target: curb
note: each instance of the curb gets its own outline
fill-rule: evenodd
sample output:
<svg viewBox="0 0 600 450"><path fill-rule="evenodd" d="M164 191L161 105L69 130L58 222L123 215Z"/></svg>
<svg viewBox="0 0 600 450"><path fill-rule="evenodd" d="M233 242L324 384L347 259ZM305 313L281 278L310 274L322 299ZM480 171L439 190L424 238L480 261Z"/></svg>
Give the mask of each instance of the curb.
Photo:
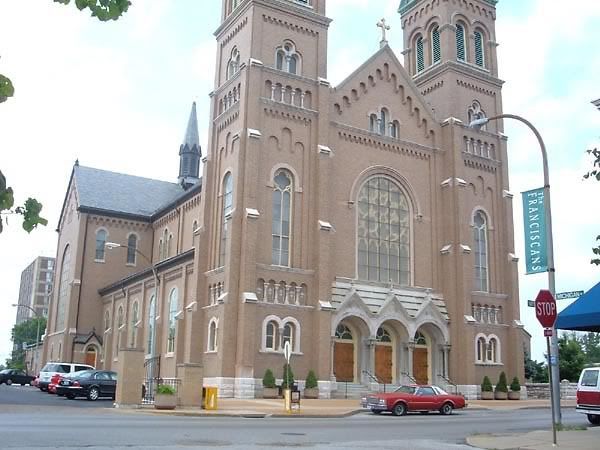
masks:
<svg viewBox="0 0 600 450"><path fill-rule="evenodd" d="M188 411L159 412L151 410L140 409L130 411L161 416L199 417L225 417L248 418L269 418L286 419L305 418L332 419L349 417L365 412L361 409L355 410L340 414L329 414L325 415L319 414L298 414L292 413L288 414L274 413L212 413Z"/></svg>

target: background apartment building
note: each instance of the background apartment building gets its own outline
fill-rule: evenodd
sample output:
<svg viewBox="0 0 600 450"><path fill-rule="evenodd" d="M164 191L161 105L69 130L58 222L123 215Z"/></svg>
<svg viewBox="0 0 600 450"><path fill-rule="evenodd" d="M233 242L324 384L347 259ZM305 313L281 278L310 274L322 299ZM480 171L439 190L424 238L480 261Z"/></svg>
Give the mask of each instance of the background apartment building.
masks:
<svg viewBox="0 0 600 450"><path fill-rule="evenodd" d="M55 262L55 258L39 256L21 273L21 279L18 303L19 307L17 309L16 324L19 324L33 317L35 313L27 307L32 308L44 317L48 317L48 309L49 299L52 291Z"/></svg>

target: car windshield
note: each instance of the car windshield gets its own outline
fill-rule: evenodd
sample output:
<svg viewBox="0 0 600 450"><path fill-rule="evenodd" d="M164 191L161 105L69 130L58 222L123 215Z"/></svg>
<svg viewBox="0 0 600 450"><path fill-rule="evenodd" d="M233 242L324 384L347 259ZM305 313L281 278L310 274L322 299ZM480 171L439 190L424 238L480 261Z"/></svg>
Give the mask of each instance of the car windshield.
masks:
<svg viewBox="0 0 600 450"><path fill-rule="evenodd" d="M48 363L50 364L46 364L42 370L42 372L48 372L65 373L69 373L70 371L70 366L65 364Z"/></svg>
<svg viewBox="0 0 600 450"><path fill-rule="evenodd" d="M77 372L75 376L72 376L72 378L87 379L91 378L92 374L93 376L94 371L90 370L85 370L87 371L83 371Z"/></svg>
<svg viewBox="0 0 600 450"><path fill-rule="evenodd" d="M416 388L412 386L410 386L402 385L395 390L395 392L401 393L414 394Z"/></svg>

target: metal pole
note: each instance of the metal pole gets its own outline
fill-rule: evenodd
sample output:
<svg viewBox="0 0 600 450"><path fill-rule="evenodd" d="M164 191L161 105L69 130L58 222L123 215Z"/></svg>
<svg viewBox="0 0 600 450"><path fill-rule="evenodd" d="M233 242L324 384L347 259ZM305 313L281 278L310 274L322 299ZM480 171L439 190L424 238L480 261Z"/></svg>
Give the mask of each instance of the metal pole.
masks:
<svg viewBox="0 0 600 450"><path fill-rule="evenodd" d="M489 118L488 120L495 120L505 118L513 119L521 122L528 126L535 135L539 143L543 161L544 187L544 197L545 219L547 227L547 246L548 270L548 284L549 290L554 297L556 293L555 284L555 274L553 244L553 236L551 206L550 185L549 168L546 147L541 135L532 123L520 116L511 114L502 114L497 116ZM550 384L552 392L553 422L559 425L562 421L562 415L560 405L560 388L559 384L560 380L559 367L557 330L554 327L550 346L548 350L549 368L553 375L550 379ZM553 359L556 364L551 364Z"/></svg>
<svg viewBox="0 0 600 450"><path fill-rule="evenodd" d="M552 419L553 439L553 443L555 447L557 444L556 432L557 424L554 418L556 417L554 407L555 409L554 400L554 393L551 389L551 397L552 413L553 421ZM550 353L551 347L551 342L550 344L551 338L546 336L547 345L548 359L548 370L549 380L551 387L553 384L553 375L551 367L551 357Z"/></svg>
<svg viewBox="0 0 600 450"><path fill-rule="evenodd" d="M33 364L36 368L37 370L37 365L39 354L39 345L40 325L40 317L38 316L36 317L37 321L37 331L36 338L35 355L34 359L35 363Z"/></svg>

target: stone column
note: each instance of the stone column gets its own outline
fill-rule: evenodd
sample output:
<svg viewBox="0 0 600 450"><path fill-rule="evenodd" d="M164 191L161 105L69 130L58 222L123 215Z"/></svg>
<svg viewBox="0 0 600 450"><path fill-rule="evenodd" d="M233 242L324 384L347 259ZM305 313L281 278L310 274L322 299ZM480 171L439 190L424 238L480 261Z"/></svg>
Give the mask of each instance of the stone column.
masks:
<svg viewBox="0 0 600 450"><path fill-rule="evenodd" d="M203 367L201 364L185 363L177 365L177 377L181 383L178 390L178 405L184 407L202 407Z"/></svg>
<svg viewBox="0 0 600 450"><path fill-rule="evenodd" d="M376 337L372 336L365 339L365 346L367 347L368 355L368 365L366 370L372 375L375 376L375 359ZM368 383L372 383L374 381L370 377L366 377L368 378ZM361 373L359 378L363 378ZM359 372L361 369L359 366Z"/></svg>
<svg viewBox="0 0 600 450"><path fill-rule="evenodd" d="M142 396L142 386L144 379L144 353L143 349L133 348L121 348L116 368L117 374L116 399L115 403L117 407L132 406L141 404Z"/></svg>
<svg viewBox="0 0 600 450"><path fill-rule="evenodd" d="M411 342L407 343L408 357L408 375L413 379L414 379L413 364L413 360L414 350L416 345L415 343L411 341Z"/></svg>

